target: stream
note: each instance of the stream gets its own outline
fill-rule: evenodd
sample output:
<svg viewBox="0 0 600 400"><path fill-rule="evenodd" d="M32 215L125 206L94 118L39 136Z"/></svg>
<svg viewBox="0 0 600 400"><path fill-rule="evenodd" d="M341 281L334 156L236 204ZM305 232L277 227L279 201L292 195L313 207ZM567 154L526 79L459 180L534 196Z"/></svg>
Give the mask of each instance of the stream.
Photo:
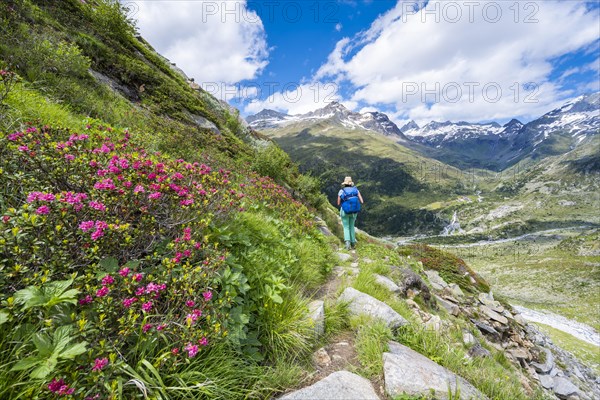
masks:
<svg viewBox="0 0 600 400"><path fill-rule="evenodd" d="M532 310L523 306L513 305L513 308L519 312L527 320L536 323L541 323L562 331L571 335L581 340L594 345L600 347L600 334L592 327L586 324L578 322L550 312Z"/></svg>

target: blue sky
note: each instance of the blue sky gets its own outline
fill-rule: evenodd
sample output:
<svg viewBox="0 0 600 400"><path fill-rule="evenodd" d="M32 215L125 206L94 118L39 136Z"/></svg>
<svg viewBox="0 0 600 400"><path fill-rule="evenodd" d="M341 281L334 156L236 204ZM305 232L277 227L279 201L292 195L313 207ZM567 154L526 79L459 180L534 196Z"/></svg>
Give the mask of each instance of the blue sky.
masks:
<svg viewBox="0 0 600 400"><path fill-rule="evenodd" d="M431 120L506 121L514 117L528 122L575 96L599 90L600 18L598 2L560 1L429 1L345 0L201 1L121 0L128 4L142 34L160 52L181 67L208 91L236 106L246 116L267 107L292 114L310 111L336 99L355 111L378 109L387 113L399 124L412 119L422 124Z"/></svg>

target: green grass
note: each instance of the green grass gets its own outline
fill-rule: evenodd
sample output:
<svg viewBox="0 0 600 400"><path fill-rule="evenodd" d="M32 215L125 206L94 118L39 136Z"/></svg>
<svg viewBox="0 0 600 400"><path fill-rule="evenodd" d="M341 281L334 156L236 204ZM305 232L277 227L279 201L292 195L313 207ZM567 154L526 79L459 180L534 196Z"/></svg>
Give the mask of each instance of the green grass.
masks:
<svg viewBox="0 0 600 400"><path fill-rule="evenodd" d="M350 325L356 332L355 346L361 366L361 375L370 379L383 374L383 353L388 350L388 342L393 336L391 331L383 321L375 321L367 317L360 317L351 319Z"/></svg>

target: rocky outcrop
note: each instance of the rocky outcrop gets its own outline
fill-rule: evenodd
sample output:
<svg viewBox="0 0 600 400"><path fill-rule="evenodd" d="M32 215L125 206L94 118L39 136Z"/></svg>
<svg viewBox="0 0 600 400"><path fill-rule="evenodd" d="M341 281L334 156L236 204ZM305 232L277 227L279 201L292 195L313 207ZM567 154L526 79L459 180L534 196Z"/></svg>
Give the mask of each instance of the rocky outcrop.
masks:
<svg viewBox="0 0 600 400"><path fill-rule="evenodd" d="M280 400L313 400L317 399L340 400L358 399L365 400L380 400L371 383L366 379L355 374L345 371L339 371L331 374L325 378L312 385L280 397Z"/></svg>
<svg viewBox="0 0 600 400"><path fill-rule="evenodd" d="M349 303L349 311L351 315L359 316L360 315L367 315L374 318L379 319L386 323L387 326L393 329L397 328L408 323L405 319L388 305L378 300L371 296L361 292L353 288L350 287L345 289L341 296L338 298L338 302L345 302Z"/></svg>
<svg viewBox="0 0 600 400"><path fill-rule="evenodd" d="M388 396L395 397L404 394L415 396L434 396L438 399L448 399L460 392L460 399L488 399L467 381L422 355L407 347L395 342L389 342L389 352L383 354L385 389Z"/></svg>
<svg viewBox="0 0 600 400"><path fill-rule="evenodd" d="M321 336L325 333L325 322L324 301L320 300L314 300L309 305L309 312L308 316L314 331L314 336L317 338Z"/></svg>

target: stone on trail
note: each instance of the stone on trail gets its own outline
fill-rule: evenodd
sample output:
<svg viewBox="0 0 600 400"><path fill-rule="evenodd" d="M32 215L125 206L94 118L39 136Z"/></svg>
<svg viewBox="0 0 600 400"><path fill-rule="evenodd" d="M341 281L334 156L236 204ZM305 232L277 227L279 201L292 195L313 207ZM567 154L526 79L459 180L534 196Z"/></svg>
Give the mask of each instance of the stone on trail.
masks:
<svg viewBox="0 0 600 400"><path fill-rule="evenodd" d="M337 255L339 259L339 260L343 262L348 260L352 257L351 255L346 253L338 252Z"/></svg>
<svg viewBox="0 0 600 400"><path fill-rule="evenodd" d="M312 323L315 337L319 337L323 335L325 330L325 321L324 302L321 300L315 300L310 303L308 307L309 308L309 312L308 316Z"/></svg>
<svg viewBox="0 0 600 400"><path fill-rule="evenodd" d="M437 399L448 399L450 394L460 393L460 399L488 399L467 381L412 349L395 342L389 342L389 352L383 353L385 390L392 397L397 397L403 394L414 396L428 396L432 395Z"/></svg>
<svg viewBox="0 0 600 400"><path fill-rule="evenodd" d="M370 381L362 377L347 371L339 371L333 373L312 385L283 396L279 400L313 400L317 399L338 400L380 400L373 387Z"/></svg>
<svg viewBox="0 0 600 400"><path fill-rule="evenodd" d="M361 292L353 288L347 287L338 299L338 302L349 302L349 311L351 315L367 315L376 318L381 319L389 328L394 329L409 323L399 314L388 305L378 300L371 296Z"/></svg>
<svg viewBox="0 0 600 400"><path fill-rule="evenodd" d="M384 276L376 274L374 274L376 283L377 283L394 293L399 293L402 289L397 285L390 279Z"/></svg>

